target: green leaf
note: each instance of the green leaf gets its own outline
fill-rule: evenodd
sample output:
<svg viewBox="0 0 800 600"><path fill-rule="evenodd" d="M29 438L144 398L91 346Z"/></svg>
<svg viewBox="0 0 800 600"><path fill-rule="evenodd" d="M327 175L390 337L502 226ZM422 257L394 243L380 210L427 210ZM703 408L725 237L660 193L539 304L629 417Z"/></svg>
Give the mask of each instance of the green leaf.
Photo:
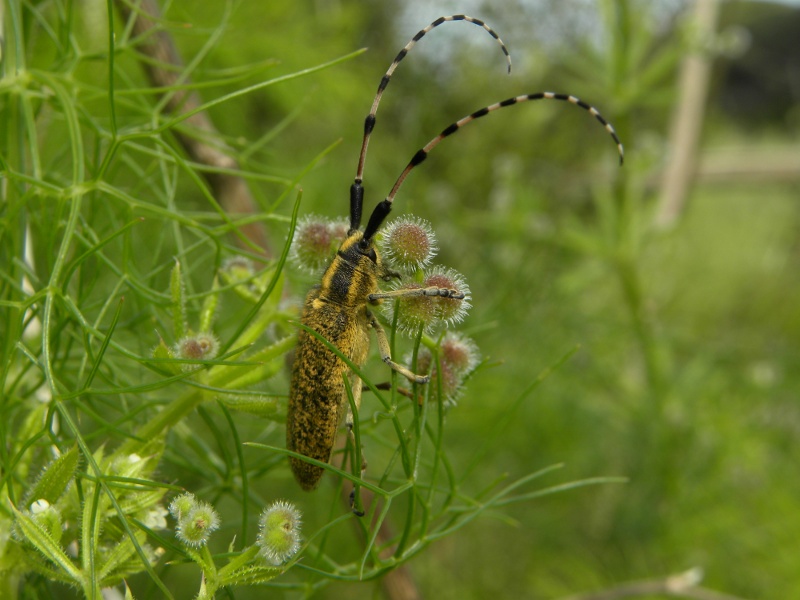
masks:
<svg viewBox="0 0 800 600"><path fill-rule="evenodd" d="M151 491L134 493L128 497L120 500L119 505L125 515L134 515L140 512L148 510L157 504L163 497L167 490L165 489L156 489Z"/></svg>
<svg viewBox="0 0 800 600"><path fill-rule="evenodd" d="M228 408L237 411L260 417L272 417L277 413L278 401L276 398L269 398L265 396L227 395L222 395L217 398L220 402Z"/></svg>
<svg viewBox="0 0 800 600"><path fill-rule="evenodd" d="M212 284L212 292L205 297L201 310L200 317L199 330L202 332L210 332L218 303L219 295L219 282L217 277L215 277Z"/></svg>
<svg viewBox="0 0 800 600"><path fill-rule="evenodd" d="M232 555L228 564L218 570L219 581L227 581L227 578L232 578L234 573L245 568L250 563L256 559L260 548L256 544L246 548L239 554L234 554L232 549L233 547L233 541L229 547L229 551Z"/></svg>
<svg viewBox="0 0 800 600"><path fill-rule="evenodd" d="M105 557L103 564L99 565L97 571L97 578L102 581L114 576L115 572L128 563L130 559L136 557L136 550L135 546L130 538L125 537ZM142 532L137 532L135 536L140 546L146 541L146 535ZM136 563L137 570L141 570L141 563Z"/></svg>
<svg viewBox="0 0 800 600"><path fill-rule="evenodd" d="M18 530L31 545L56 566L72 581L76 584L81 584L83 578L81 573L57 542L53 539L48 531L40 524L28 515L19 511L12 504L11 509L15 515Z"/></svg>
<svg viewBox="0 0 800 600"><path fill-rule="evenodd" d="M250 385L263 381L275 375L283 366L283 357L296 343L296 335L292 334L283 338L272 344L267 346L247 357L247 361L262 363L258 368L247 367L215 367L210 371L209 384L217 387L222 387L232 390L243 389Z"/></svg>
<svg viewBox="0 0 800 600"><path fill-rule="evenodd" d="M172 350L167 346L163 339L160 339L158 345L153 349L152 356L157 359L173 359L174 357ZM176 375L183 373L180 363L174 362L165 362L160 365L170 372Z"/></svg>
<svg viewBox="0 0 800 600"><path fill-rule="evenodd" d="M64 492L74 476L80 460L80 455L77 447L74 447L54 460L45 467L37 481L25 497L24 506L28 506L32 502L43 498L51 505L55 504Z"/></svg>
<svg viewBox="0 0 800 600"><path fill-rule="evenodd" d="M281 568L258 565L253 565L236 570L220 580L220 586L249 585L268 582L283 572Z"/></svg>

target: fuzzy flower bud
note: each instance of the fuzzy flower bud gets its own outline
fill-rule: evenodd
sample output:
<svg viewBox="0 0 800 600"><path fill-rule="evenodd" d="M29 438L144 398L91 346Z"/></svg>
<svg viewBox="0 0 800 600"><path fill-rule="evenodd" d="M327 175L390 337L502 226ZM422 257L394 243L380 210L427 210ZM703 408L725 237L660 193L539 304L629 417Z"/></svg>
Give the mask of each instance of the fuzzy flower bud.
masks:
<svg viewBox="0 0 800 600"><path fill-rule="evenodd" d="M221 270L229 282L237 282L244 281L253 277L255 273L255 269L252 261L247 258L239 256L236 256L229 259L222 265Z"/></svg>
<svg viewBox="0 0 800 600"><path fill-rule="evenodd" d="M429 288L436 288L456 291L465 294L463 299L440 296L412 295L399 298L395 301L383 303L389 317L393 321L396 304L398 329L408 334L415 334L421 327L424 332L429 332L442 323L446 326L462 321L470 305L470 290L463 277L456 271L447 267L436 266L423 276L422 282L406 282L396 289L411 290Z"/></svg>
<svg viewBox="0 0 800 600"><path fill-rule="evenodd" d="M116 458L110 467L109 473L114 476L135 478L140 476L143 470L147 465L147 461L137 454L133 453Z"/></svg>
<svg viewBox="0 0 800 600"><path fill-rule="evenodd" d="M180 521L182 517L188 514L196 505L197 501L194 495L187 492L173 499L168 508L170 514L178 521Z"/></svg>
<svg viewBox="0 0 800 600"><path fill-rule="evenodd" d="M279 565L284 563L298 552L300 545L301 514L294 505L281 499L273 503L262 512L259 522L260 528L256 544L260 547L259 555L274 565Z"/></svg>
<svg viewBox="0 0 800 600"><path fill-rule="evenodd" d="M31 517L35 521L49 532L52 538L56 541L60 540L62 531L62 520L60 511L53 506L45 498L40 498L33 502L29 508Z"/></svg>
<svg viewBox="0 0 800 600"><path fill-rule="evenodd" d="M424 374L431 373L431 389L437 389L440 384L443 396L453 403L462 389L464 378L477 366L479 359L479 352L477 347L471 339L458 333L452 332L447 332L440 343L438 355L438 362L434 362L434 356L428 348L421 349L418 356L417 365L417 371Z"/></svg>
<svg viewBox="0 0 800 600"><path fill-rule="evenodd" d="M291 248L290 258L297 265L311 272L317 272L326 267L330 261L332 254L346 237L348 226L341 221L331 222L326 219L312 215L309 215L300 220L297 226Z"/></svg>
<svg viewBox="0 0 800 600"><path fill-rule="evenodd" d="M176 535L181 542L192 547L199 547L205 544L213 531L219 528L220 520L218 514L210 504L202 501L195 501L194 506L179 519L178 525L176 531Z"/></svg>
<svg viewBox="0 0 800 600"><path fill-rule="evenodd" d="M162 530L167 528L167 523L166 519L167 511L162 505L158 504L146 511L143 521L146 527L155 530Z"/></svg>
<svg viewBox="0 0 800 600"><path fill-rule="evenodd" d="M332 221L329 225L329 231L337 247L346 239L349 228L349 221L344 219L339 219Z"/></svg>
<svg viewBox="0 0 800 600"><path fill-rule="evenodd" d="M175 358L195 360L209 360L215 358L219 349L219 341L210 333L206 332L202 332L197 334L187 336L178 341L173 350ZM196 368L196 365L187 363L183 366L186 371Z"/></svg>
<svg viewBox="0 0 800 600"><path fill-rule="evenodd" d="M428 287L436 287L446 289L453 289L464 294L464 298L460 299L440 297L433 298L436 309L436 316L448 326L462 321L471 306L470 302L471 297L470 289L462 275L453 269L437 265L427 273L424 279L423 286Z"/></svg>
<svg viewBox="0 0 800 600"><path fill-rule="evenodd" d="M402 217L391 222L385 227L379 243L386 261L401 269L412 271L425 267L437 253L438 249L435 236L429 222L412 215Z"/></svg>
<svg viewBox="0 0 800 600"><path fill-rule="evenodd" d="M50 503L46 499L42 498L31 503L30 507L30 511L32 515L37 515L44 512L50 508Z"/></svg>
<svg viewBox="0 0 800 600"><path fill-rule="evenodd" d="M439 354L442 362L450 365L453 370L460 375L465 375L472 371L477 365L480 359L478 347L472 339L456 332L447 332L441 341L439 347Z"/></svg>
<svg viewBox="0 0 800 600"><path fill-rule="evenodd" d="M399 298L396 302L398 312L397 316L398 328L402 331L413 335L422 327L423 331L431 331L437 322L436 307L432 297L419 295ZM410 290L421 289L426 286L413 282L404 284L401 288ZM386 302L386 306L393 319L395 302Z"/></svg>

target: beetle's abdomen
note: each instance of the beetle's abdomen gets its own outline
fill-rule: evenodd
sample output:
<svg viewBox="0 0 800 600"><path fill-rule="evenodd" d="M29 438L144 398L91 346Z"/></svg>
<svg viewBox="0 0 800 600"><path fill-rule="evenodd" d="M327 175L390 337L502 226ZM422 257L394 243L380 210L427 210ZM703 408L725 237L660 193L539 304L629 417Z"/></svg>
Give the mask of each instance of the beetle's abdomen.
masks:
<svg viewBox="0 0 800 600"><path fill-rule="evenodd" d="M335 442L336 434L347 404L343 378L350 368L320 340L304 329L299 332L295 359L293 364L287 420L287 448L323 462L328 462ZM366 358L369 343L367 326L364 311L342 310L342 307L319 299L320 289L314 289L307 296L302 319L303 324L315 330L336 347L356 365L362 365ZM290 464L296 479L303 489L312 491L318 484L324 469L295 458L290 458Z"/></svg>

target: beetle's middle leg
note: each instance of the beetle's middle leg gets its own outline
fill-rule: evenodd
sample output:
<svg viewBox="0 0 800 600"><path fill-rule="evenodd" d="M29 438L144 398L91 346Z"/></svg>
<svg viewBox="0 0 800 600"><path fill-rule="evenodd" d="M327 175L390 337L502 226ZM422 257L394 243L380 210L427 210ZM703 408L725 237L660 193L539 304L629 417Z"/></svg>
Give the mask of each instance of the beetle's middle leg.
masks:
<svg viewBox="0 0 800 600"><path fill-rule="evenodd" d="M422 384L427 383L430 379L430 375L418 375L414 373L407 368L393 361L391 355L391 349L389 341L385 331L373 314L367 310L367 317L370 326L375 330L381 359L391 368L411 381L415 383ZM377 295L371 294L370 298Z"/></svg>

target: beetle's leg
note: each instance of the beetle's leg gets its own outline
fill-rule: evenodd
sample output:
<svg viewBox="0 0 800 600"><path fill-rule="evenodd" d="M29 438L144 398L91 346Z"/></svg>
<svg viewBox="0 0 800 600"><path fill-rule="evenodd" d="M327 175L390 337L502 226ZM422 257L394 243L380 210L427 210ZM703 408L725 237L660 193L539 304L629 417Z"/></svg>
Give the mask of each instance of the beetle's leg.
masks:
<svg viewBox="0 0 800 600"><path fill-rule="evenodd" d="M352 373L349 375L356 412L360 409L362 390L362 380L356 375ZM354 421L355 417L349 402L346 396L347 393L345 389L343 401L348 406L345 420L345 424L350 438L353 444L353 448L356 448L354 429ZM361 462L361 476L367 468L367 464L362 451Z"/></svg>
<svg viewBox="0 0 800 600"><path fill-rule="evenodd" d="M355 416L346 396L347 393L345 389L344 394L343 402L347 403L348 407L345 419L345 424L353 450L353 461L357 460L355 454L358 447L355 436L354 425ZM350 372L350 376L351 389L356 410L360 409L360 403L362 391L362 380L356 375ZM356 508L356 495L357 485L354 485L350 495L350 503L351 509L356 516L364 516L364 511ZM360 477L363 478L367 468L367 464L362 446L360 454Z"/></svg>
<svg viewBox="0 0 800 600"><path fill-rule="evenodd" d="M354 484L350 494L350 507L352 512L359 517L364 517L365 511L357 507L356 498L356 494L360 487L356 482ZM355 456L357 446L353 427L352 414L348 413L349 420L346 423L348 434L353 450L353 461L357 460ZM360 458L361 462L360 469L361 469L360 476L363 480L367 467L367 463L362 448ZM358 505L361 505L360 493Z"/></svg>
<svg viewBox="0 0 800 600"><path fill-rule="evenodd" d="M391 368L413 382L421 384L426 383L430 380L430 375L418 375L414 373L407 368L393 361L391 357L391 353L390 344L384 329L370 311L367 311L367 318L370 326L375 330L381 359ZM375 296L381 296L381 294L371 294L370 297ZM439 289L437 288L427 288L430 289Z"/></svg>
<svg viewBox="0 0 800 600"><path fill-rule="evenodd" d="M402 274L398 271L394 270L384 267L384 272L380 279L387 281L392 281L390 280L395 279L402 280Z"/></svg>
<svg viewBox="0 0 800 600"><path fill-rule="evenodd" d="M353 460L356 460L355 454L357 447L354 429L354 424L352 412L348 410L346 421L346 425L348 433L353 450ZM357 507L356 500L356 496L359 485L355 483L354 484L350 494L350 507L352 511L356 516L361 517L365 514L364 510ZM360 468L360 476L363 480L367 467L367 461L361 447L360 458L361 463ZM359 505L361 504L359 494Z"/></svg>
<svg viewBox="0 0 800 600"><path fill-rule="evenodd" d="M396 386L394 389L399 394L413 400L416 399L421 403L422 399L421 397L415 397L409 389L400 386ZM375 385L378 390L384 390L388 391L393 389L391 383L389 382L383 382Z"/></svg>
<svg viewBox="0 0 800 600"><path fill-rule="evenodd" d="M412 297L425 296L450 298L459 300L464 299L465 294L454 289L441 288L435 287L428 287L426 288L409 288L369 294L367 298L371 302L382 299L393 299L407 297Z"/></svg>
<svg viewBox="0 0 800 600"><path fill-rule="evenodd" d="M345 423L349 437L355 451L357 446L356 443L354 429L354 417L351 411L348 410ZM367 468L367 463L362 446L360 459L361 463L360 468L360 476L363 478Z"/></svg>

